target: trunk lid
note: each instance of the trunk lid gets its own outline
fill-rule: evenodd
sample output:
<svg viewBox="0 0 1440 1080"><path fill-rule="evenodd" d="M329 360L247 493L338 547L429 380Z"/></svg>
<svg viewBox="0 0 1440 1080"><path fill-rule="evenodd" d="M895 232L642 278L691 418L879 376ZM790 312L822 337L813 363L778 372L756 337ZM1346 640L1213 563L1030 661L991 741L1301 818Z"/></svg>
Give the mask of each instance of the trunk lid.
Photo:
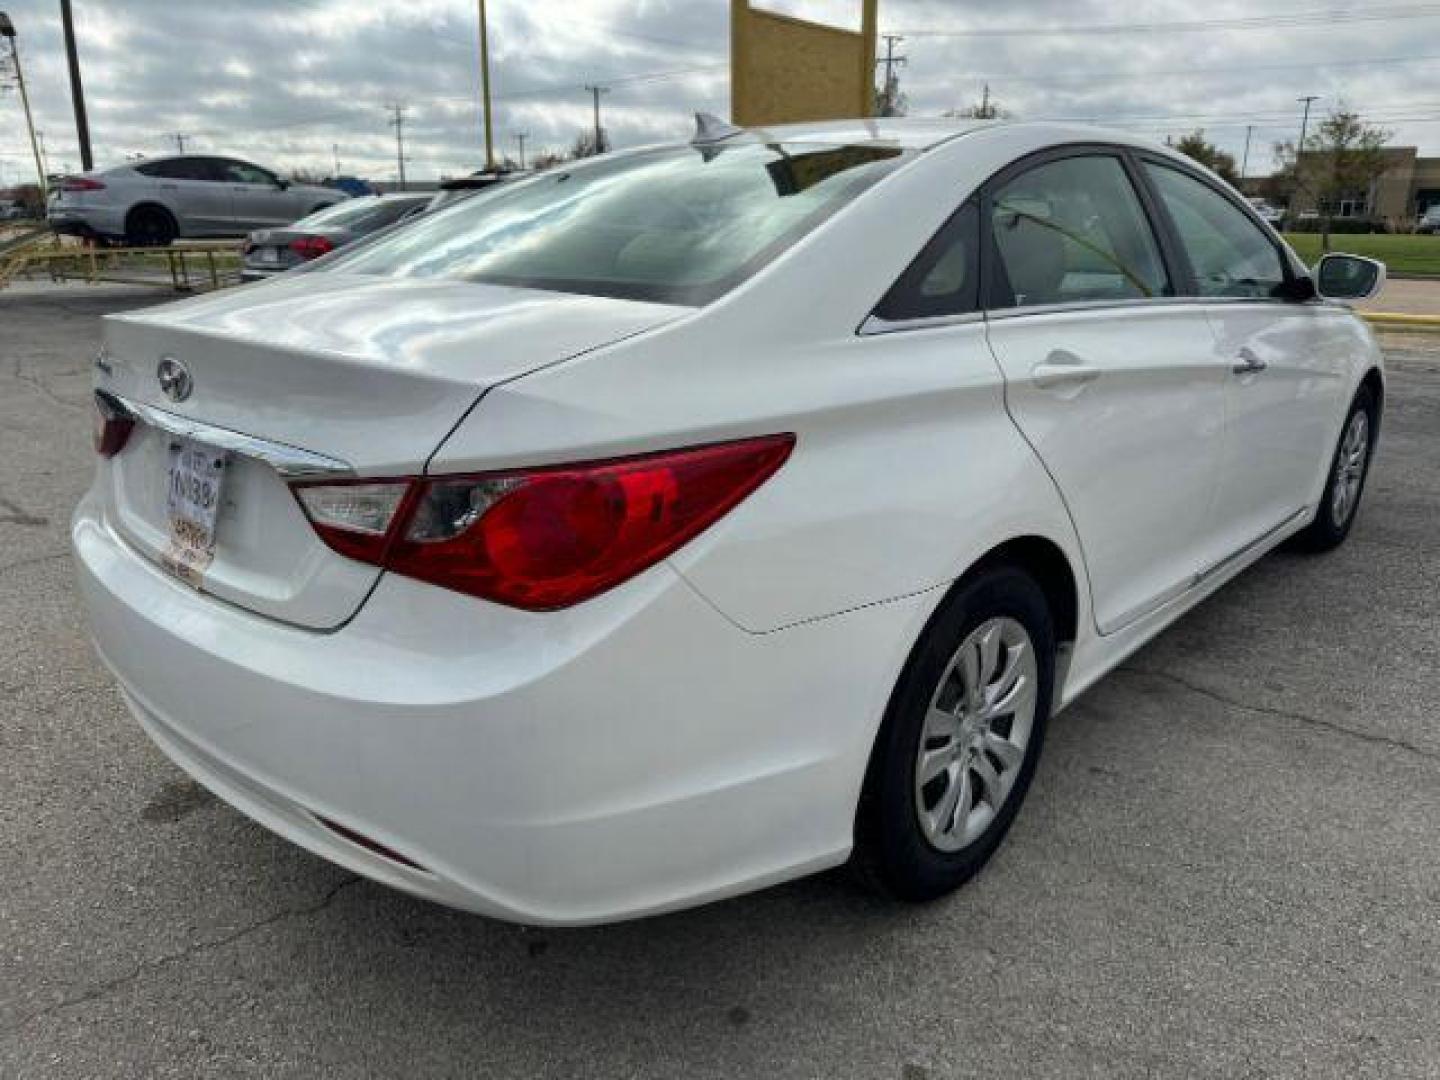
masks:
<svg viewBox="0 0 1440 1080"><path fill-rule="evenodd" d="M168 545L168 462L176 436L163 428L203 425L336 460L363 478L420 474L432 452L488 387L671 320L686 310L663 305L457 282L366 278L303 272L268 283L107 318L99 388L164 415L138 425L124 449L101 468L108 518L130 545L159 564ZM259 455L240 451L225 469L212 560L199 587L216 597L271 617L314 629L334 628L354 614L380 571L335 554L318 539L279 473ZM179 361L188 371L194 389L179 403L165 396L156 374L162 357Z"/></svg>

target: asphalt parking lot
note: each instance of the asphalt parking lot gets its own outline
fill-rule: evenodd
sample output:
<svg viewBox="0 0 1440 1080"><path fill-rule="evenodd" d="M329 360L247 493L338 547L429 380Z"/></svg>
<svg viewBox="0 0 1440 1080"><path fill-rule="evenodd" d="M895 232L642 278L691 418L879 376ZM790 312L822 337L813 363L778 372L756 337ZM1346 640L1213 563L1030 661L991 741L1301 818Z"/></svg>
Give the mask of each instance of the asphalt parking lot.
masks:
<svg viewBox="0 0 1440 1080"><path fill-rule="evenodd" d="M262 831L185 779L134 726L89 648L71 579L67 516L90 479L89 370L103 312L154 302L154 294L77 287L0 295L0 1076L399 1075L622 1077L1440 1076L1440 335L1396 340L1381 448L1352 540L1327 558L1273 554L1131 660L1056 721L1031 798L1002 852L969 889L932 907L888 907L834 873L679 915L601 929L536 932L446 910L356 879Z"/></svg>

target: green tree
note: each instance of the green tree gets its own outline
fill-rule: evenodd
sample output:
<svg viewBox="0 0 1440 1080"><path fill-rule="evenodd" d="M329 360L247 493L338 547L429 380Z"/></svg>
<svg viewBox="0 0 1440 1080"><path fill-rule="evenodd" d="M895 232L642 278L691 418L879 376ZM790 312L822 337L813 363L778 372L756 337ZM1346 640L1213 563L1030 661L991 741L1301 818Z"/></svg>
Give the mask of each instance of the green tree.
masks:
<svg viewBox="0 0 1440 1080"><path fill-rule="evenodd" d="M1393 132L1368 123L1342 103L1305 138L1302 154L1293 141L1276 144L1275 150L1282 184L1292 192L1303 192L1314 199L1321 220L1322 250L1329 251L1332 216L1339 200L1352 197L1370 199L1374 183L1387 168L1385 148Z"/></svg>
<svg viewBox="0 0 1440 1080"><path fill-rule="evenodd" d="M1206 140L1204 130L1198 129L1185 135L1173 144L1174 148L1192 159L1210 169L1230 184L1237 184L1239 180L1235 159L1232 155L1219 149L1216 145Z"/></svg>

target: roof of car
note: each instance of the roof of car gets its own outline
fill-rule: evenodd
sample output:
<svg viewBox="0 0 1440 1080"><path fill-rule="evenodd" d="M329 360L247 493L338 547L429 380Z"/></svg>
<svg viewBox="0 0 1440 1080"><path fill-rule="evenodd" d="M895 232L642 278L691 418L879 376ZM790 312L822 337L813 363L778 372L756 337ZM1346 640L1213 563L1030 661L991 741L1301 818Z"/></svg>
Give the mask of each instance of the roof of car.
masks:
<svg viewBox="0 0 1440 1080"><path fill-rule="evenodd" d="M912 149L924 149L983 127L994 126L996 122L961 118L915 118L888 117L799 123L750 128L749 131L780 142L819 142L848 144L889 143Z"/></svg>
<svg viewBox="0 0 1440 1080"><path fill-rule="evenodd" d="M983 120L959 117L914 118L910 117L891 117L824 121L736 129L766 141L858 145L883 143L911 150L926 150L964 135L984 130L1011 131L1023 142L1022 133L1041 135L1052 141L1099 141L1164 151L1154 140L1127 133L1075 122L1037 121L1014 119Z"/></svg>

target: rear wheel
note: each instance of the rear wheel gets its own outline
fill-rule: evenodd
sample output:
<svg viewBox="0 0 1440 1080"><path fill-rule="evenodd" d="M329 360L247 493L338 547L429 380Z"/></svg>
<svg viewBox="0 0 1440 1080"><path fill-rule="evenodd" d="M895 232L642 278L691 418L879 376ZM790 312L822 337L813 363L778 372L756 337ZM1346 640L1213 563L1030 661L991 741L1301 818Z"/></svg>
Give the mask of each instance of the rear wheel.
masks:
<svg viewBox="0 0 1440 1080"><path fill-rule="evenodd" d="M171 244L178 234L178 227L172 215L163 208L154 206L142 206L131 211L126 220L126 243L131 246L140 247L163 247Z"/></svg>
<svg viewBox="0 0 1440 1080"><path fill-rule="evenodd" d="M1375 441L1378 416L1376 403L1370 387L1360 387L1345 421L1314 521L1296 537L1297 546L1310 551L1329 551L1340 545L1346 538L1353 524L1364 487Z"/></svg>
<svg viewBox="0 0 1440 1080"><path fill-rule="evenodd" d="M947 598L917 645L894 694L874 750L858 816L855 867L866 881L891 895L908 900L928 900L950 892L971 878L997 849L1023 801L1037 765L1051 705L1055 646L1052 619L1042 590L1031 577L1014 566L1000 565L979 572Z"/></svg>

